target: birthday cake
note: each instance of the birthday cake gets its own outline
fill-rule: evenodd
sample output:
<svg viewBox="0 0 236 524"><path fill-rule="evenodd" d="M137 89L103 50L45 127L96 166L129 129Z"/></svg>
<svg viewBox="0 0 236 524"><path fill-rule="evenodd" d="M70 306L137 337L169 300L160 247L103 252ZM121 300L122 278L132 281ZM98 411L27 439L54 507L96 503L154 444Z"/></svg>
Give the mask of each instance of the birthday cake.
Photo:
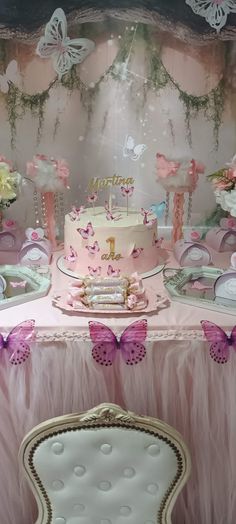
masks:
<svg viewBox="0 0 236 524"><path fill-rule="evenodd" d="M102 276L113 276L128 275L135 272L142 273L150 271L158 265L158 258L157 220L156 215L143 209L139 211L130 210L127 216L127 208L121 207L110 210L106 207L82 208L73 208L72 212L65 216L65 232L64 237L65 255L64 259L66 267L79 275Z"/></svg>

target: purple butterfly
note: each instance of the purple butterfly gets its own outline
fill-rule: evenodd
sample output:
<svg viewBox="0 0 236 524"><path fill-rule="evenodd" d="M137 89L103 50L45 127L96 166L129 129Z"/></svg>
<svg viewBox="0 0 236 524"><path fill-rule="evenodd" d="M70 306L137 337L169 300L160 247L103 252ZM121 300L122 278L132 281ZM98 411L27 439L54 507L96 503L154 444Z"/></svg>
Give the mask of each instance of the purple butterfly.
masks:
<svg viewBox="0 0 236 524"><path fill-rule="evenodd" d="M211 343L210 350L210 355L217 363L222 364L226 363L229 359L230 355L230 350L231 346L236 352L236 325L232 330L231 335L228 337L224 330L215 324L211 322L207 321L201 321L201 325L204 332L206 339Z"/></svg>
<svg viewBox="0 0 236 524"><path fill-rule="evenodd" d="M34 332L35 324L35 320L27 320L14 327L5 339L1 333L0 336L0 350L5 348L9 354L9 359L10 363L15 365L23 363L30 355L30 343L34 341L35 337L35 330Z"/></svg>
<svg viewBox="0 0 236 524"><path fill-rule="evenodd" d="M106 366L112 365L116 357L118 349L119 349L126 364L129 365L137 364L143 360L146 354L146 349L142 342L146 341L147 331L147 320L139 320L134 322L125 329L121 336L119 342L111 329L99 322L90 321L89 324L90 337L93 343L95 343L92 350L92 355L95 361L100 364Z"/></svg>

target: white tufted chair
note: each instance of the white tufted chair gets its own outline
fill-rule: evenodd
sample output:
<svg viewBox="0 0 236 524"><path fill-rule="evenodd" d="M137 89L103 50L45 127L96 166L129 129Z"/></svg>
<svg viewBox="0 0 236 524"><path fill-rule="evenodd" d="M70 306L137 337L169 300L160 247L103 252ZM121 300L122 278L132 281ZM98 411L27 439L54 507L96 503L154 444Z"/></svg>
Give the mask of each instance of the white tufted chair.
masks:
<svg viewBox="0 0 236 524"><path fill-rule="evenodd" d="M38 504L38 524L166 524L171 522L171 514L174 504L190 473L190 458L187 448L179 434L167 424L153 418L142 417L126 411L113 404L103 404L91 410L80 414L73 414L46 421L35 428L25 437L20 450L20 458L25 472Z"/></svg>

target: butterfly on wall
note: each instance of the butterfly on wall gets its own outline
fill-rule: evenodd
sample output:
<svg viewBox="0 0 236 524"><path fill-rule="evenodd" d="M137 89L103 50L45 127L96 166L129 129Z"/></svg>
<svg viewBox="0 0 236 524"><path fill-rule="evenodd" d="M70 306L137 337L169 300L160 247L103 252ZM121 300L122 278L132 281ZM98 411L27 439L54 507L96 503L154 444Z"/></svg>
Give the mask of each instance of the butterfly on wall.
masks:
<svg viewBox="0 0 236 524"><path fill-rule="evenodd" d="M6 349L8 353L10 363L15 365L23 363L30 355L30 345L35 339L35 320L27 320L17 325L17 326L12 329L5 339L1 333L0 336L0 351Z"/></svg>
<svg viewBox="0 0 236 524"><path fill-rule="evenodd" d="M93 245L89 246L90 245L85 246L89 253L90 254L94 255L100 251L100 249L99 245L97 241L95 241Z"/></svg>
<svg viewBox="0 0 236 524"><path fill-rule="evenodd" d="M99 276L101 276L101 266L96 267L98 268L93 268L90 266L88 266L89 274L89 275L94 277Z"/></svg>
<svg viewBox="0 0 236 524"><path fill-rule="evenodd" d="M37 46L36 53L42 58L51 58L52 60L54 69L60 78L71 69L73 65L81 63L95 48L94 42L86 38L70 39L67 35L67 20L64 12L61 8L57 8L54 12L49 22L46 24L44 36L40 38Z"/></svg>
<svg viewBox="0 0 236 524"><path fill-rule="evenodd" d="M210 350L210 355L213 360L220 364L224 364L229 360L230 354L230 347L236 352L236 325L232 330L230 336L227 336L224 330L215 324L211 322L203 320L205 321L201 321L201 325L205 336L207 340L211 343Z"/></svg>
<svg viewBox="0 0 236 524"><path fill-rule="evenodd" d="M125 158L129 158L134 161L135 161L139 160L142 155L147 148L148 147L144 144L139 144L135 145L135 141L131 135L127 135L125 139L125 142L123 148L123 157Z"/></svg>
<svg viewBox="0 0 236 524"><path fill-rule="evenodd" d="M146 349L143 343L146 339L147 335L147 320L143 319L134 322L127 327L122 334L119 340L118 339L110 328L99 322L89 321L89 327L90 337L94 344L92 351L92 356L97 363L104 366L111 366L115 360L118 351L120 350L123 359L127 365L132 365L137 364L143 360L146 354Z"/></svg>
<svg viewBox="0 0 236 524"><path fill-rule="evenodd" d="M19 80L19 74L18 65L16 61L17 60L12 60L7 66L5 74L1 75L0 76L0 91L6 94L8 92L9 88L9 83L12 82L12 83L17 84Z"/></svg>
<svg viewBox="0 0 236 524"><path fill-rule="evenodd" d="M77 229L78 233L82 236L83 239L87 239L91 236L94 236L94 232L93 227L91 222L88 222L86 228L79 228Z"/></svg>

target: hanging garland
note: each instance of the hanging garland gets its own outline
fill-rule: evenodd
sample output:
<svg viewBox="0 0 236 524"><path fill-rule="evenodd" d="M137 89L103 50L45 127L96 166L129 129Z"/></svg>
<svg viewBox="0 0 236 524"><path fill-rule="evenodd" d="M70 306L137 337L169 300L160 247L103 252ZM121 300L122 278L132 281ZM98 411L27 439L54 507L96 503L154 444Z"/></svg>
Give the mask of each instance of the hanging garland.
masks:
<svg viewBox="0 0 236 524"><path fill-rule="evenodd" d="M127 66L133 52L132 46L134 39L138 37L143 39L146 43L149 66L149 73L147 79L143 82L145 94L151 89L157 93L168 85L178 91L180 99L184 106L187 139L191 147L192 143L191 119L202 111L207 119L213 121L213 130L215 145L215 149L218 149L219 143L219 129L221 124L225 101L225 84L224 79L221 79L217 87L213 89L208 94L200 96L196 96L189 94L183 90L166 69L160 57L160 53L157 49L153 48L150 31L146 25L139 24L135 27L127 27L124 33L119 39L119 49L117 55L112 64L101 76L96 82L89 86L84 83L79 76L75 67L74 67L60 79L56 78L51 82L46 90L32 95L25 93L17 86L9 81L9 91L5 96L9 122L11 131L11 147L14 148L16 137L16 126L17 120L23 118L28 109L34 117L38 118L37 139L37 145L40 143L44 120L44 111L46 103L50 95L50 91L55 87L60 84L71 92L77 89L80 93L81 102L86 110L90 121L92 115L95 101L100 88L101 83L106 81L110 78L119 82L127 80L127 76L132 76L132 72L128 71ZM58 117L54 127L54 135L55 137L59 124Z"/></svg>

